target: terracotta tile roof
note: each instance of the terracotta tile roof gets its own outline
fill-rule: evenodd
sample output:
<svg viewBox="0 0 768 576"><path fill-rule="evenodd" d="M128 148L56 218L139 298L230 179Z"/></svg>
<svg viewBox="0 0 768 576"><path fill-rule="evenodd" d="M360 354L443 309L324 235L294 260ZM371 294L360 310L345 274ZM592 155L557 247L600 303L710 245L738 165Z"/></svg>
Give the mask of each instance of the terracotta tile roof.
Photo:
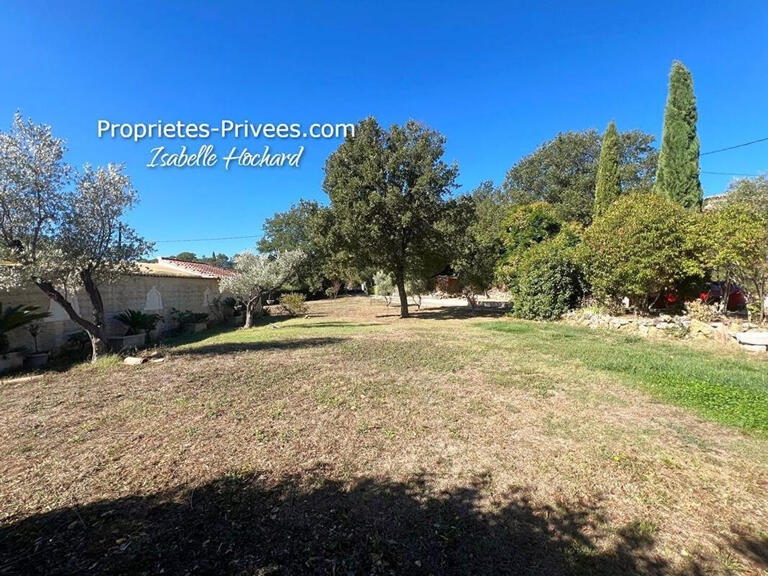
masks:
<svg viewBox="0 0 768 576"><path fill-rule="evenodd" d="M208 278L221 278L234 276L236 273L232 270L204 263L181 260L173 258L162 257L158 259L158 265L184 272L190 273L199 277Z"/></svg>

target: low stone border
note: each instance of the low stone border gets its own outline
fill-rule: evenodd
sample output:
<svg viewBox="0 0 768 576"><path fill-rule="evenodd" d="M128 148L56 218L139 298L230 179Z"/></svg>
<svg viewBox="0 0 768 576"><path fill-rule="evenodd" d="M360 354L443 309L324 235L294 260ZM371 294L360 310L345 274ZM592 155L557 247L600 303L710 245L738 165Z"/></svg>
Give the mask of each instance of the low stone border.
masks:
<svg viewBox="0 0 768 576"><path fill-rule="evenodd" d="M705 340L709 339L739 345L744 349L760 352L768 352L768 327L758 325L750 322L726 321L708 323L682 315L672 315L664 314L654 317L633 316L629 315L619 316L598 313L581 309L564 314L563 320L567 323L593 328L612 329L649 338L659 337L680 338Z"/></svg>

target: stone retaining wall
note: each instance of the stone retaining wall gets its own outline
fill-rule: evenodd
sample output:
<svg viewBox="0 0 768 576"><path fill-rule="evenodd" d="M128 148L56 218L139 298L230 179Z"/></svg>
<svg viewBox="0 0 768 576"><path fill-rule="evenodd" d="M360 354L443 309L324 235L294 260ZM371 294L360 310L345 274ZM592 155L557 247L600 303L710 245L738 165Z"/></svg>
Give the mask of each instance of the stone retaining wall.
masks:
<svg viewBox="0 0 768 576"><path fill-rule="evenodd" d="M704 322L685 315L670 315L664 314L654 317L633 316L629 315L613 316L582 309L567 313L562 319L567 323L585 326L592 328L612 329L649 338L659 337L716 340L753 351L764 352L768 351L768 326L762 326L752 323L728 319L717 322Z"/></svg>

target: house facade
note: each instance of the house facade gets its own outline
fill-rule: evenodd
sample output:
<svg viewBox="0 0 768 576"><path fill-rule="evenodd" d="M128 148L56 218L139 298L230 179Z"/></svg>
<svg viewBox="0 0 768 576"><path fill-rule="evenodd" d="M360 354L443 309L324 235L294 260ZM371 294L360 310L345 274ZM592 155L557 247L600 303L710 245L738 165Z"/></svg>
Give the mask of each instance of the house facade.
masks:
<svg viewBox="0 0 768 576"><path fill-rule="evenodd" d="M160 326L161 331L173 329L171 310L211 313L212 301L220 295L219 283L221 278L232 275L233 271L210 265L173 259L159 258L157 263L140 263L135 273L121 277L113 283L99 287L104 303L108 335L124 335L127 328L113 318L126 309L158 314L164 319ZM31 305L49 312L50 316L37 322L41 328L37 341L41 350L54 350L59 348L72 336L82 331L78 325L71 321L63 308L51 300L35 286L31 285L0 292L0 301L4 306ZM83 289L67 291L66 295L75 310L86 318L92 318L92 308L88 297ZM11 348L22 347L33 348L33 340L24 327L8 332Z"/></svg>

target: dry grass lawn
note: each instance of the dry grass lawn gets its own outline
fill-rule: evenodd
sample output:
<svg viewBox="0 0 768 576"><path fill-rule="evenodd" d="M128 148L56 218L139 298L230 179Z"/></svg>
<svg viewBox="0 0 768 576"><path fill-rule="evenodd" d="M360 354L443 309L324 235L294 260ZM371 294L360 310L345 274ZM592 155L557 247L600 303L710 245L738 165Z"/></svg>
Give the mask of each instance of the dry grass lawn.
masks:
<svg viewBox="0 0 768 576"><path fill-rule="evenodd" d="M427 310L400 321L394 309L361 297L311 303L311 319L275 320L253 329L207 334L166 348L166 362L133 367L107 361L44 375L41 380L2 384L0 420L0 573L428 574L768 574L768 436L765 432L768 362L743 354L681 343L658 345L573 328ZM654 388L655 374L676 365L680 378L735 378L722 386L744 386L752 412L724 411L704 398L698 406Z"/></svg>

